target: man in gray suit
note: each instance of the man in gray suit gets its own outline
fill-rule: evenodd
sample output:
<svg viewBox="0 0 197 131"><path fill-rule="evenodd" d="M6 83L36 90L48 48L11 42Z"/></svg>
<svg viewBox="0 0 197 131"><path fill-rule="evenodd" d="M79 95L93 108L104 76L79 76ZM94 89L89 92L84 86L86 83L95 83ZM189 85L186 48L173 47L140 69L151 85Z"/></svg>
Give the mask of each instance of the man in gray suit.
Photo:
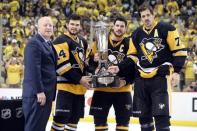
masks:
<svg viewBox="0 0 197 131"><path fill-rule="evenodd" d="M55 54L52 45L50 45L50 39L53 34L53 25L52 21L50 17L41 17L38 21L38 33L34 37L29 40L25 49L24 58L24 64L25 68L24 72L23 91L23 95L22 93L23 99L23 110L25 118L25 131L45 131L46 126L50 115L52 104L53 99L54 99L56 83L56 69L55 71L56 61Z"/></svg>

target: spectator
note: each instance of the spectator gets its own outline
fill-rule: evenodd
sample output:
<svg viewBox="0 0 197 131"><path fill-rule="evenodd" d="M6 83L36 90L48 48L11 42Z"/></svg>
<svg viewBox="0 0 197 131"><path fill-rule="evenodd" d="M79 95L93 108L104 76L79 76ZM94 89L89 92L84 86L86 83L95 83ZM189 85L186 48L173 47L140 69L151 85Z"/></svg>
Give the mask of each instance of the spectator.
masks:
<svg viewBox="0 0 197 131"><path fill-rule="evenodd" d="M185 83L186 87L190 85L194 80L195 82L195 77L194 66L194 62L191 57L192 56L189 56L185 64Z"/></svg>
<svg viewBox="0 0 197 131"><path fill-rule="evenodd" d="M6 64L7 77L6 82L9 86L9 87L14 88L16 88L20 87L21 81L22 77L21 79L22 73L22 65L20 61L15 57L11 57L10 59Z"/></svg>
<svg viewBox="0 0 197 131"><path fill-rule="evenodd" d="M64 8L64 13L67 18L71 17L70 16L73 12L72 8L71 7L71 0L68 0L66 3L65 7Z"/></svg>
<svg viewBox="0 0 197 131"><path fill-rule="evenodd" d="M197 83L195 82L193 82L184 89L182 90L185 92L197 92Z"/></svg>
<svg viewBox="0 0 197 131"><path fill-rule="evenodd" d="M162 4L162 0L157 0L156 3L154 10L155 10L156 16L163 16L164 10L164 5Z"/></svg>
<svg viewBox="0 0 197 131"><path fill-rule="evenodd" d="M19 48L17 42L17 40L16 39L12 39L12 40L10 43L8 40L8 44L4 50L4 57L5 59L9 59L12 55L14 51L15 51L19 52ZM15 53L14 52L14 54L15 54Z"/></svg>

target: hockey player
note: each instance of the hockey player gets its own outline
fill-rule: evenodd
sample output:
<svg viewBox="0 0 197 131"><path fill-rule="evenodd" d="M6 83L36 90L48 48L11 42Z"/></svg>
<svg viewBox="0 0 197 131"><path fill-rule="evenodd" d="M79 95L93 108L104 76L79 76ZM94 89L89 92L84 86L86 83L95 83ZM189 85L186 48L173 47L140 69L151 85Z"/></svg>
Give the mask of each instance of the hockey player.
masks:
<svg viewBox="0 0 197 131"><path fill-rule="evenodd" d="M116 124L117 122L116 129L118 131L125 131L129 130L129 123L130 117L132 113L132 107L131 86L134 76L135 71L134 68L135 64L130 63L130 69L126 73L119 77L124 77L123 80L125 82L121 83L121 87L115 88L107 87L103 87L95 88L90 109L90 113L94 118L95 130L101 131L108 130L107 118L110 109L113 105L115 113L116 117ZM113 23L114 24L112 30L111 34L109 35L108 42L108 66L115 65L119 64L122 61L126 58L129 47L129 42L132 40L124 36L127 26L127 22L124 17L119 16L115 19ZM97 46L93 46L94 60L98 62L99 58L96 47Z"/></svg>
<svg viewBox="0 0 197 131"><path fill-rule="evenodd" d="M146 4L142 4L139 8L139 12L143 26L136 29L132 36L132 43L129 50L130 55L128 59L121 64L121 66L113 66L109 68L109 71L113 73L121 72L124 73L125 67L129 61L135 61L137 68L137 73L135 81L134 91L133 106L133 116L138 117L141 125L141 131L153 131L154 127L153 116L155 121L156 131L170 131L170 124L169 101L170 97L168 92L170 91L171 86L171 82L177 83L179 81L176 81L179 76L179 73L184 64L187 53L185 48L181 42L177 31L175 27L167 23L161 22L156 22L154 16L153 10L150 6Z"/></svg>
<svg viewBox="0 0 197 131"><path fill-rule="evenodd" d="M67 24L67 28L68 32L67 32L55 39L54 43L54 47L55 47L58 59L57 64L57 69L56 71L58 75L57 78L57 95L55 113L51 129L53 131L76 130L79 119L83 117L84 115L84 95L86 91L86 89L90 87L89 83L90 79L88 76L84 76L84 72L86 67L85 65L85 61L87 49L88 46L86 40L81 37L78 34L81 28L81 24L79 15L74 14L70 16Z"/></svg>

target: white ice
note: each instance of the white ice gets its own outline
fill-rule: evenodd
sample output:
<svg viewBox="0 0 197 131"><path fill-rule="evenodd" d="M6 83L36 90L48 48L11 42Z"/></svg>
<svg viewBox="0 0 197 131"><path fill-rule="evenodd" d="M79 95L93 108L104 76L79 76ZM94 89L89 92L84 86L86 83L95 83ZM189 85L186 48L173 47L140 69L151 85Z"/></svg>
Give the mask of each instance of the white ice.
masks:
<svg viewBox="0 0 197 131"><path fill-rule="evenodd" d="M79 122L78 126L77 131L94 131L94 124L90 122ZM197 127L190 127L176 126L172 126L170 127L171 131L197 131ZM140 131L140 125L138 124L130 124L129 131ZM115 131L115 124L113 123L109 123L109 131ZM51 121L48 122L50 123L48 123L46 131L50 131L51 123Z"/></svg>

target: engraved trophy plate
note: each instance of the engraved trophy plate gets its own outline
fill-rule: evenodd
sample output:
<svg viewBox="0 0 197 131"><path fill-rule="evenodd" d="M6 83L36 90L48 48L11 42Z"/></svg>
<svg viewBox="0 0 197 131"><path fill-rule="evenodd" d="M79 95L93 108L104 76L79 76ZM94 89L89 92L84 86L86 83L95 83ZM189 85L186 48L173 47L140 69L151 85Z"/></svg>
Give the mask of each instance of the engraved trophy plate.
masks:
<svg viewBox="0 0 197 131"><path fill-rule="evenodd" d="M99 55L99 61L98 72L93 75L92 78L92 86L93 88L106 87L119 87L120 83L119 77L114 74L107 72L108 64L107 66L108 58L108 36L109 32L108 25L105 23L101 21L96 24L95 26L95 30L97 41L97 47Z"/></svg>

